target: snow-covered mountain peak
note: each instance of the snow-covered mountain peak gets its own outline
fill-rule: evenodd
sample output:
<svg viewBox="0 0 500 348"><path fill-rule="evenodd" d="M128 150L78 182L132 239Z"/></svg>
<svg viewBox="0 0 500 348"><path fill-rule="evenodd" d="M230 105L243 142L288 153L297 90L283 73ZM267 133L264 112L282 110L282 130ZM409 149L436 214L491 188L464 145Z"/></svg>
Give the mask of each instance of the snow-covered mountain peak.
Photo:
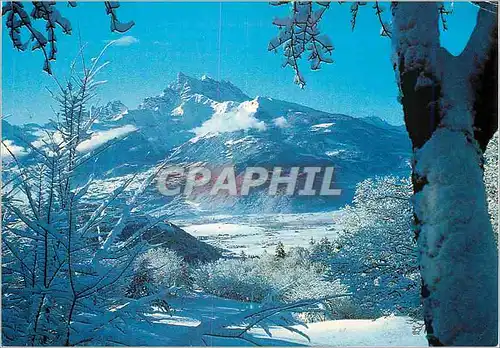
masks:
<svg viewBox="0 0 500 348"><path fill-rule="evenodd" d="M251 98L230 82L222 80L220 81L213 79L206 75L204 75L199 79L186 75L179 71L176 81L170 84L167 88L172 90L178 92L182 100L188 99L195 94L201 94L215 101L221 102L224 101L236 101L241 102Z"/></svg>
<svg viewBox="0 0 500 348"><path fill-rule="evenodd" d="M175 80L168 85L160 95L146 98L139 106L139 109L144 109L153 111L165 115L179 116L183 114L182 110L185 103L199 103L207 105L213 102L223 102L227 101L240 102L252 99L229 81L217 81L205 75L198 79L184 74L180 72Z"/></svg>
<svg viewBox="0 0 500 348"><path fill-rule="evenodd" d="M106 105L97 108L95 111L99 113L99 116L97 122L102 122L117 121L123 118L123 116L127 114L128 110L127 106L118 100L108 102Z"/></svg>

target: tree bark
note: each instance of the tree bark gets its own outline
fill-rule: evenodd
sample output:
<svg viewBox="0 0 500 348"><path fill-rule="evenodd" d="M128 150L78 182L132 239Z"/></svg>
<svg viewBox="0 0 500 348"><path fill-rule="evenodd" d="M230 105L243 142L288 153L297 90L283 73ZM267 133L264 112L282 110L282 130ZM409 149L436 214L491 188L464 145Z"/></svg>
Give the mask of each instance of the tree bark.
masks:
<svg viewBox="0 0 500 348"><path fill-rule="evenodd" d="M479 11L476 27L463 53L455 58L439 45L439 6L435 3L413 3L405 2L392 4L393 26L393 54L396 77L400 89L406 127L413 145L412 176L414 201L415 234L419 248L419 263L422 279L421 291L428 342L432 345L496 345L498 334L498 254L488 214L482 167L484 150L498 127L497 116L497 17L493 11Z"/></svg>

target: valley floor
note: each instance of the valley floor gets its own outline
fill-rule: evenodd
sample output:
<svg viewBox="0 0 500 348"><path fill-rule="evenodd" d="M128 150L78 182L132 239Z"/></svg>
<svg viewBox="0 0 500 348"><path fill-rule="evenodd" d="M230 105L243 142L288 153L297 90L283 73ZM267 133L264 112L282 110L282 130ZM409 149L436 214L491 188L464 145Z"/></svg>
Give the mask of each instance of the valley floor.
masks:
<svg viewBox="0 0 500 348"><path fill-rule="evenodd" d="M238 255L242 251L249 255L259 255L266 251L273 254L278 242L282 242L286 248L297 246L307 246L312 238L317 241L324 237L333 240L337 234L337 228L333 222L334 215L340 212L322 212L320 213L281 214L237 215L239 216L224 215L202 216L189 220L172 220L172 222L199 239L210 244L226 250L230 254Z"/></svg>

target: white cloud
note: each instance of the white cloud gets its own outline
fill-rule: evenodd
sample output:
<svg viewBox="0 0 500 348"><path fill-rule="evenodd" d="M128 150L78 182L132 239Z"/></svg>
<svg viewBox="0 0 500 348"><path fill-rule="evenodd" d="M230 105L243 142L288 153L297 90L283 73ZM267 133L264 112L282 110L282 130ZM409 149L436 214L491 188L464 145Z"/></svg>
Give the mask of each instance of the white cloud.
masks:
<svg viewBox="0 0 500 348"><path fill-rule="evenodd" d="M36 148L40 148L44 147L48 144L55 143L57 144L62 142L63 140L62 134L58 131L51 133L50 134L42 131L39 131L35 134L39 136L39 138L30 144Z"/></svg>
<svg viewBox="0 0 500 348"><path fill-rule="evenodd" d="M139 39L129 35L125 35L127 36L123 36L118 39L112 41L113 45L118 46L128 46L139 43Z"/></svg>
<svg viewBox="0 0 500 348"><path fill-rule="evenodd" d="M206 121L199 127L192 130L197 136L200 136L208 134L214 134L228 132L232 132L240 130L252 129L262 130L266 130L266 125L263 121L259 121L255 116L259 105L257 101L253 100L254 101L246 101L235 107L229 110L225 108L217 108L212 118ZM221 107L223 104L219 104Z"/></svg>
<svg viewBox="0 0 500 348"><path fill-rule="evenodd" d="M276 126L280 128L284 128L288 126L288 123L286 119L282 116L273 120L273 122Z"/></svg>
<svg viewBox="0 0 500 348"><path fill-rule="evenodd" d="M77 150L80 152L86 152L91 151L95 149L109 141L115 139L120 138L128 134L137 130L136 126L130 125L126 125L124 126L104 131L98 132L93 133L89 139L82 142L78 145Z"/></svg>
<svg viewBox="0 0 500 348"><path fill-rule="evenodd" d="M2 159L12 158L11 157L11 153L10 155L9 150L13 155L17 157L21 157L27 154L28 153L25 148L14 144L11 140L5 139L2 143L0 154Z"/></svg>

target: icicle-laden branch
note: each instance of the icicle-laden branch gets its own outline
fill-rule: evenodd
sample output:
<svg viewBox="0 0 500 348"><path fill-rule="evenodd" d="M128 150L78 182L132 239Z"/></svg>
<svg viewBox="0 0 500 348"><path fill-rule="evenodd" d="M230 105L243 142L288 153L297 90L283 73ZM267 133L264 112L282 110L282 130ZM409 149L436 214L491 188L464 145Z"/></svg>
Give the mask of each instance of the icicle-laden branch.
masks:
<svg viewBox="0 0 500 348"><path fill-rule="evenodd" d="M381 26L380 35L386 37L391 37L391 32L389 23L383 19L383 14L385 10L384 6L381 5L379 1L375 1L372 7L373 8ZM356 25L357 16L359 11L360 6L365 6L368 2L361 2L353 2L350 9L351 15L351 29L354 30Z"/></svg>
<svg viewBox="0 0 500 348"><path fill-rule="evenodd" d="M32 50L40 49L43 53L44 57L44 61L43 70L49 74L53 74L49 63L51 54L47 52L46 47L48 40L43 34L33 27L30 17L24 9L23 3L19 2L7 2L2 8L2 16L7 16L6 27L9 33L9 36L13 44L14 48L20 51L24 51L29 47L30 42L34 42ZM21 32L23 28L26 28L30 35L30 39L24 42L21 36Z"/></svg>
<svg viewBox="0 0 500 348"><path fill-rule="evenodd" d="M70 35L72 31L71 22L61 14L57 7L56 1L32 1L33 9L29 15L25 8L25 3L18 1L7 1L2 8L2 16L6 17L5 25L14 48L20 51L25 51L31 45L31 50L41 50L44 56L43 70L50 75L52 74L51 62L56 60L57 48L57 43L56 28L60 28L64 34ZM105 1L106 14L110 16L111 24L111 31L116 32L123 33L127 31L134 25L133 21L125 23L120 22L117 16L116 10L121 5L117 2ZM45 33L36 29L33 21L42 22L45 24L44 29ZM23 29L29 34L29 39L23 41L22 34ZM76 2L71 1L67 3L69 7L76 7Z"/></svg>
<svg viewBox="0 0 500 348"><path fill-rule="evenodd" d="M49 55L49 60L51 61L56 59L56 54L57 50L56 43L57 40L55 30L57 25L60 27L64 34L71 35L71 24L68 19L63 17L60 13L55 7L55 2L33 2L33 9L31 13L31 17L36 20L44 20L46 24L47 39L50 46Z"/></svg>
<svg viewBox="0 0 500 348"><path fill-rule="evenodd" d="M303 88L306 83L299 67L299 61L304 53L308 52L307 60L310 61L312 70L316 70L320 69L322 63L333 63L331 55L334 48L329 38L321 33L318 26L325 12L329 7L329 2L296 2L286 3L280 2L275 5L291 4L292 10L290 16L283 18L275 18L273 24L277 26L279 30L278 36L271 40L268 47L269 51L276 51L282 47L285 58L283 67L291 66L295 73L295 83Z"/></svg>

